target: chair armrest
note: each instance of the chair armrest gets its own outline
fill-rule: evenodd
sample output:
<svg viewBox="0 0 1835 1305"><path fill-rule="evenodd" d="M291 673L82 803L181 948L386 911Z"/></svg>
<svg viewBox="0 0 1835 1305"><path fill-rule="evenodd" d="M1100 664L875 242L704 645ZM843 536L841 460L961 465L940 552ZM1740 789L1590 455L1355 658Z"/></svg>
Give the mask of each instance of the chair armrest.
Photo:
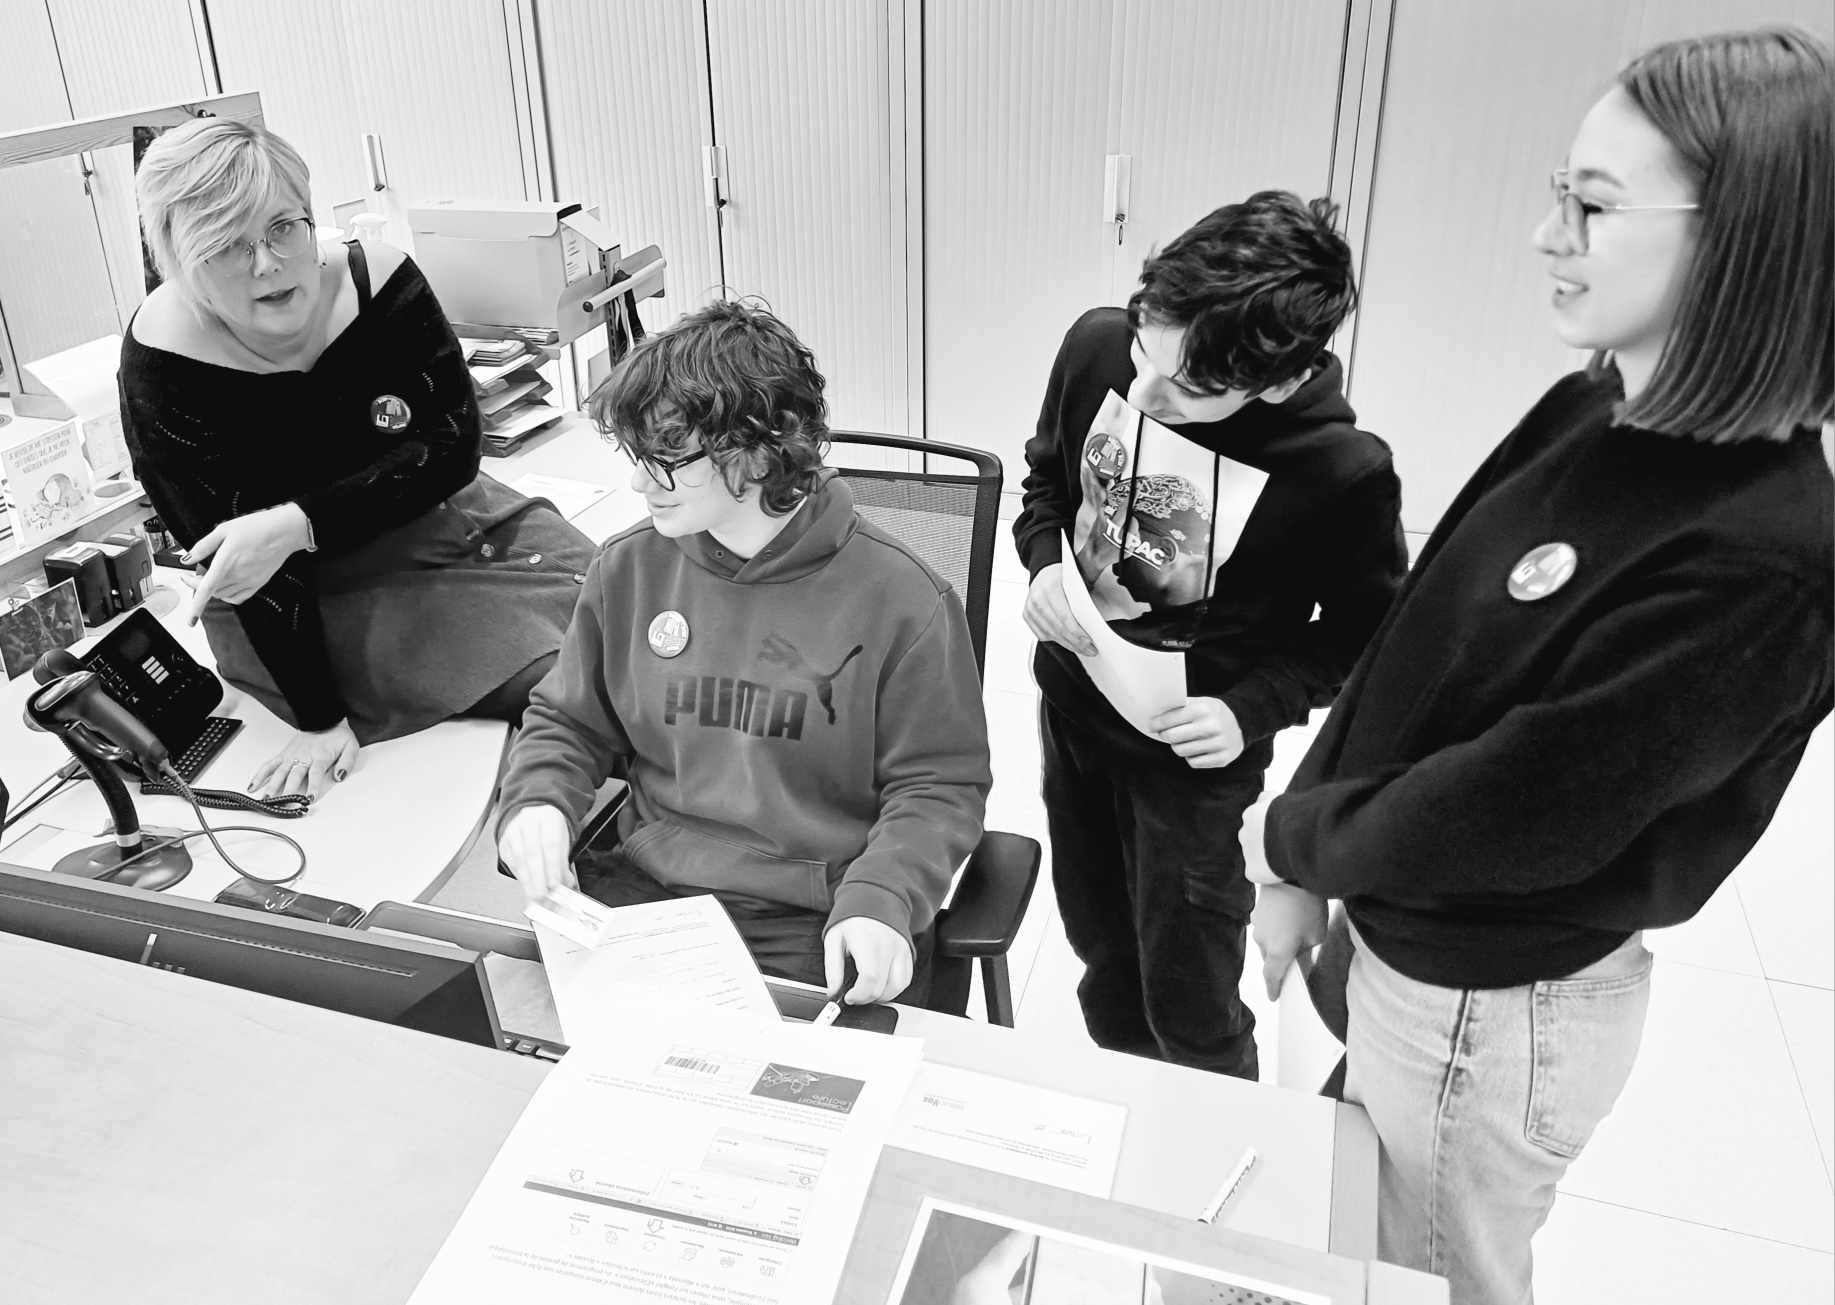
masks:
<svg viewBox="0 0 1835 1305"><path fill-rule="evenodd" d="M569 850L569 863L576 861L590 848L601 845L600 840L609 829L615 833L617 816L629 800L629 786L622 786L599 809L589 816ZM506 877L515 877L499 858L496 863L498 873ZM617 845L615 838L602 846L608 847Z"/></svg>
<svg viewBox="0 0 1835 1305"><path fill-rule="evenodd" d="M616 845L616 838L601 844L601 838L609 829L615 835L617 818L629 801L630 790L628 785L622 787L594 813L586 821L569 851L569 862L579 859L589 848L600 846L608 848Z"/></svg>
<svg viewBox="0 0 1835 1305"><path fill-rule="evenodd" d="M954 957L983 957L1004 955L1015 939L1035 885L1042 856L1040 844L1029 837L1003 832L986 832L970 856L952 904L939 914L934 935L937 954Z"/></svg>

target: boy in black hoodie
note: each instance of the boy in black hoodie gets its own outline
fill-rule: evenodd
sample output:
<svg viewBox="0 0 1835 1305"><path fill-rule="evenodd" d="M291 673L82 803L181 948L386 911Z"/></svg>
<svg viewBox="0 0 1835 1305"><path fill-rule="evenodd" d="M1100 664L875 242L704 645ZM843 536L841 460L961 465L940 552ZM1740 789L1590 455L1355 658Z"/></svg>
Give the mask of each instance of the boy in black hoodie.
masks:
<svg viewBox="0 0 1835 1305"><path fill-rule="evenodd" d="M1213 212L1149 260L1127 309L1094 308L1072 326L1056 358L1034 439L1014 538L1031 576L1024 617L1039 641L1033 666L1040 690L1043 779L1058 903L1069 942L1087 968L1078 993L1091 1036L1102 1046L1252 1079L1258 1075L1252 1016L1238 995L1252 899L1238 838L1244 813L1259 796L1275 733L1329 702L1387 609L1406 568L1397 481L1386 444L1355 428L1338 361L1324 348L1355 300L1350 249L1332 227L1333 205L1271 190ZM1095 648L1070 615L1059 567L1073 561L1111 628L1135 644L1184 654L1185 700L1139 731L1114 709L1079 662Z"/></svg>

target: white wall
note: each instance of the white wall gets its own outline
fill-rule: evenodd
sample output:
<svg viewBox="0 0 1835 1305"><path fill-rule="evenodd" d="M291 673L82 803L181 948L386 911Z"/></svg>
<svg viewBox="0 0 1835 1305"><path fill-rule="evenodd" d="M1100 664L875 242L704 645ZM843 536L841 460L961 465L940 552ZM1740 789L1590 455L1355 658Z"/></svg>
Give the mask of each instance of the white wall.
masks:
<svg viewBox="0 0 1835 1305"><path fill-rule="evenodd" d="M1475 5L1466 0L1398 0L1395 7L1366 248L1361 259L1363 303L1357 321L1351 398L1364 425L1392 443L1403 485L1405 522L1411 531L1427 532L1480 461L1552 382L1585 361L1554 338L1548 316L1549 281L1529 235L1549 209L1548 172L1561 163L1578 123L1626 58L1661 39L1765 22L1795 21L1829 38L1832 20L1826 0L1540 0L1534 5Z"/></svg>

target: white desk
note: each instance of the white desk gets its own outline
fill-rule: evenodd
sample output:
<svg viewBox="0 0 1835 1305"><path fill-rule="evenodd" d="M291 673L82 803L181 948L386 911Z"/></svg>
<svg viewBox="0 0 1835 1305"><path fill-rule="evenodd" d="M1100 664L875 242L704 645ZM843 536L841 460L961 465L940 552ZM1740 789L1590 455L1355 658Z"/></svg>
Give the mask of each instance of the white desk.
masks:
<svg viewBox="0 0 1835 1305"><path fill-rule="evenodd" d="M454 720L410 736L364 748L352 775L330 789L303 820L280 820L241 812L209 811L211 825L248 824L280 830L301 843L308 853L308 872L293 888L366 907L380 900L424 900L470 851L488 819L509 730L499 722ZM631 465L614 447L602 441L585 417L576 414L535 435L510 459L485 459L482 471L506 482L531 472L607 485L612 493L577 516L574 523L597 543L644 517L643 500L629 489ZM22 707L36 685L27 674L0 687L0 772L18 803L29 787L70 759L59 740L24 726ZM206 787L239 789L286 742L291 728L250 697L229 686L217 713L242 718L245 726L199 780ZM98 835L106 822L106 808L94 786L83 782L35 811L6 835L9 840L39 823ZM293 868L296 854L275 840L232 834L224 839L232 855L260 875L275 876ZM209 899L237 877L203 839L189 842L195 869L173 892ZM183 799L142 797L129 786L143 825L195 829L196 818ZM175 612L163 622L202 664L213 664L202 627L182 627ZM178 572L161 572L160 584L186 598ZM82 652L110 625L76 647Z"/></svg>
<svg viewBox="0 0 1835 1305"><path fill-rule="evenodd" d="M531 473L589 482L607 487L613 492L570 520L597 545L647 517L641 496L630 488L634 466L616 447L601 437L586 416L572 412L549 427L531 436L507 459L485 458L482 471L505 484Z"/></svg>
<svg viewBox="0 0 1835 1305"><path fill-rule="evenodd" d="M547 1068L543 1063L1 933L0 940L0 1243L9 1300L25 1305L112 1300L178 1305L402 1302L408 1295ZM1327 1223L1351 1222L1360 1243L1374 1225L1375 1143L1357 1112L1295 1095L1095 1051L1042 1065L1016 1032L906 1011L900 1028L925 1035L929 1058L1129 1101L1131 1110L1115 1197L1181 1213L1204 1202L1218 1156L1253 1138L1266 1168L1234 1209L1229 1227L1364 1258L1372 1249L1326 1233L1305 1210L1327 1198L1284 1189L1282 1172L1317 1174L1334 1207ZM1445 1300L1408 1275L1375 1274L1371 1302Z"/></svg>
<svg viewBox="0 0 1835 1305"><path fill-rule="evenodd" d="M331 789L303 819L282 820L245 812L207 810L211 825L245 824L276 829L299 841L308 853L308 868L297 889L366 907L386 898L414 900L469 850L488 816L509 728L500 722L463 720L363 749L351 776ZM26 728L23 703L38 686L28 673L0 687L0 769L17 804L27 788L71 759L56 737ZM283 746L293 730L258 702L228 685L216 713L241 718L246 724L198 781L211 788L243 789L254 771ZM9 840L38 823L101 835L108 815L99 791L85 781L38 808L7 833ZM236 878L203 838L187 843L195 862L191 875L169 891L207 900ZM296 854L276 841L247 835L225 835L225 846L255 872L272 877L293 867ZM196 815L181 797L143 797L129 784L142 825L197 829ZM201 626L184 628L174 617L164 622L191 654L207 665L212 664Z"/></svg>

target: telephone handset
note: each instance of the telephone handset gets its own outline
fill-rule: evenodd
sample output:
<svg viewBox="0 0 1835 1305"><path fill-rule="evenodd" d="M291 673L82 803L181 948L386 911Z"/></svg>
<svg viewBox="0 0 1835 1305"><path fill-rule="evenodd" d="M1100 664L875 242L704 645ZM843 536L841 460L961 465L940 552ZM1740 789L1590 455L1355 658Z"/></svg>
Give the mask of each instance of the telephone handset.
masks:
<svg viewBox="0 0 1835 1305"><path fill-rule="evenodd" d="M240 728L241 721L211 714L225 694L215 673L195 660L148 610L135 608L85 655L45 654L34 673L40 678L63 676L79 669L93 672L105 693L148 727L169 750L173 765L189 784ZM145 781L153 779L132 762L120 762L124 769Z"/></svg>

